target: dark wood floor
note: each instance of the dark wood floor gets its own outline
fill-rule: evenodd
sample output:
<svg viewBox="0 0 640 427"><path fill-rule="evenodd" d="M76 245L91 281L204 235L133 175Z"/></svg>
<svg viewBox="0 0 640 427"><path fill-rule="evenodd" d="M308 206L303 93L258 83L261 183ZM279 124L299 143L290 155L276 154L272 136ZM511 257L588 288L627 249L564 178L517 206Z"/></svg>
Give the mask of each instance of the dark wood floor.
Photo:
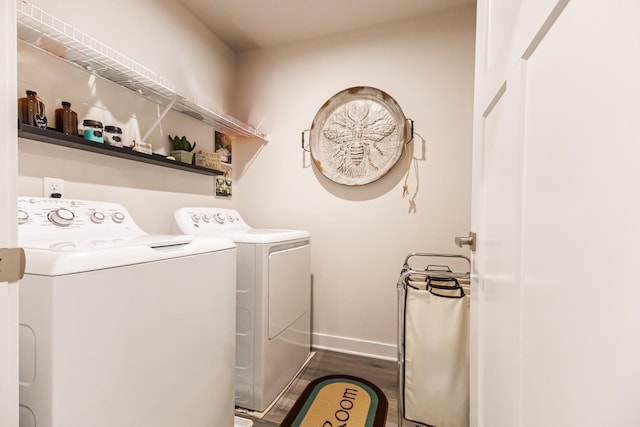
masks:
<svg viewBox="0 0 640 427"><path fill-rule="evenodd" d="M360 377L374 383L383 391L389 402L386 427L397 427L397 363L393 361L387 361L359 356L323 350L316 350L315 355L285 393L267 413L260 419L243 414L237 414L243 417L252 419L255 427L274 427L279 426L293 404L309 382L321 376L335 374L346 374Z"/></svg>

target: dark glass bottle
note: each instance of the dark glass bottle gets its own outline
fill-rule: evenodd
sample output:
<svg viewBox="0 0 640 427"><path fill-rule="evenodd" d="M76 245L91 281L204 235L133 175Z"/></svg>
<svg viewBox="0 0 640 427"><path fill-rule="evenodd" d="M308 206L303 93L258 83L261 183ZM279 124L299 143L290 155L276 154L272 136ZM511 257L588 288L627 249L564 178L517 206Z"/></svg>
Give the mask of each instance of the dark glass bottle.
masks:
<svg viewBox="0 0 640 427"><path fill-rule="evenodd" d="M28 90L27 89L26 94L28 96L18 99L18 119L20 123L46 128L47 121L45 115L45 109L44 104L37 95L36 91Z"/></svg>
<svg viewBox="0 0 640 427"><path fill-rule="evenodd" d="M64 134L78 136L78 130L77 113L70 109L71 105L68 101L62 101L62 108L56 109L55 113L56 129Z"/></svg>

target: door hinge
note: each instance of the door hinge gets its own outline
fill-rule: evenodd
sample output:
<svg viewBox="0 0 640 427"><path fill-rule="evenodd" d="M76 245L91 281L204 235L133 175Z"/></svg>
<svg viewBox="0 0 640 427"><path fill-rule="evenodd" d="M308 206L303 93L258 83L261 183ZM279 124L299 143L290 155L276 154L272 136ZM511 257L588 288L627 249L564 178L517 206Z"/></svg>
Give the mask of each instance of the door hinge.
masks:
<svg viewBox="0 0 640 427"><path fill-rule="evenodd" d="M0 282L15 282L20 280L23 278L25 269L25 253L23 248L0 248Z"/></svg>

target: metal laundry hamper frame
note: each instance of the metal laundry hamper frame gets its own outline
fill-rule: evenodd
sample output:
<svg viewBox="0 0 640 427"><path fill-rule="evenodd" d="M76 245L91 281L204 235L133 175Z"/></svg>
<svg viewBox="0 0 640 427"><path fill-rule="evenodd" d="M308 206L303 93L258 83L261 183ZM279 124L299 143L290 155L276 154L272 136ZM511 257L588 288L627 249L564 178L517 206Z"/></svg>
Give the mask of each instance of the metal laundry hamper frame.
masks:
<svg viewBox="0 0 640 427"><path fill-rule="evenodd" d="M397 333L398 367L398 427L402 427L405 421L410 422L417 426L429 426L418 422L404 419L405 359L405 307L407 290L406 288L410 277L421 277L435 279L457 279L468 280L470 277L470 270L471 262L470 258L464 255L456 254L424 253L415 252L406 256L397 284L398 300L398 329ZM453 271L447 266L438 265L438 267L446 267L446 269L414 269L409 264L410 259L414 257L420 257L434 259L453 258L466 260L469 265L469 269L465 272Z"/></svg>

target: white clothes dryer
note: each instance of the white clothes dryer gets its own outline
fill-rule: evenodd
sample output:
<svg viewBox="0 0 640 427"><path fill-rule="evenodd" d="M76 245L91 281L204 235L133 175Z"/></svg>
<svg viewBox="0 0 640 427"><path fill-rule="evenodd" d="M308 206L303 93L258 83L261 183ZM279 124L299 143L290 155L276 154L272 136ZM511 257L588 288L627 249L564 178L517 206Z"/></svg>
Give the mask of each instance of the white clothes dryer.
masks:
<svg viewBox="0 0 640 427"><path fill-rule="evenodd" d="M236 210L216 208L194 207L177 209L174 213L172 232L191 235L228 237L237 244L236 390L235 395L236 406L256 411L264 411L285 388L304 364L311 352L311 310L310 233L304 230L256 229L249 226Z"/></svg>
<svg viewBox="0 0 640 427"><path fill-rule="evenodd" d="M18 201L19 242L26 252L26 274L19 284L20 336L19 362L20 388L20 427L138 427L143 426L166 427L184 426L217 427L234 425L233 374L235 347L235 244L228 239L145 234L136 224L123 206L113 203L60 199L20 197Z"/></svg>

